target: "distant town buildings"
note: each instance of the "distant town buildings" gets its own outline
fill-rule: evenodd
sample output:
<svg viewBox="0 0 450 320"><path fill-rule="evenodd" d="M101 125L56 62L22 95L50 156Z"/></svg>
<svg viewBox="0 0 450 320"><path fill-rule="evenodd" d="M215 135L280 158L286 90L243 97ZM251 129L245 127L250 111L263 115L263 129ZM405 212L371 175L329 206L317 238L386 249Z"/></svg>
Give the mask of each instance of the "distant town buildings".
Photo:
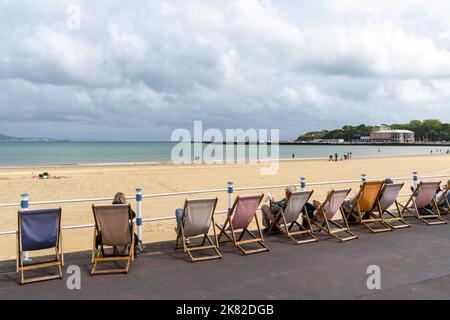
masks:
<svg viewBox="0 0 450 320"><path fill-rule="evenodd" d="M415 135L413 131L407 130L393 130L389 127L384 125L380 125L375 127L374 131L371 132L370 137L370 142L381 143L415 143Z"/></svg>

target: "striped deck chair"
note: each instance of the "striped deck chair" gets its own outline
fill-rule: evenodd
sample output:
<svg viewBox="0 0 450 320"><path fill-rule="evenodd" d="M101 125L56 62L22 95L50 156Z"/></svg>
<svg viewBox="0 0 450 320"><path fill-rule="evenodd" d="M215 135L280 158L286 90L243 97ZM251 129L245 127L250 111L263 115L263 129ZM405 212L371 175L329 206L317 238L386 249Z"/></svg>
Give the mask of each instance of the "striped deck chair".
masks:
<svg viewBox="0 0 450 320"><path fill-rule="evenodd" d="M326 199L318 209L316 219L312 220L312 224L319 228L317 231L322 231L342 242L353 240L359 237L350 230L350 229L343 210L342 204L352 189L343 189L341 190L331 190L328 194ZM334 219L336 215L340 210L342 222L340 222L336 219Z"/></svg>
<svg viewBox="0 0 450 320"><path fill-rule="evenodd" d="M428 225L446 224L447 223L441 216L439 208L436 200L435 195L437 189L441 182L420 182L409 199L405 204L399 204L402 209L402 215L405 217L409 217L405 213L417 218ZM427 208L430 204L431 209Z"/></svg>
<svg viewBox="0 0 450 320"><path fill-rule="evenodd" d="M237 196L224 224L220 225L216 224L220 231L218 238L220 244L221 237L225 236L228 240L222 242L233 242L234 246L240 250L242 254L246 255L269 251L269 249L264 242L257 215L257 210L264 195L247 196ZM259 236L248 230L250 223L255 220L258 230ZM244 249L244 245L254 244L254 243L258 244L260 248L254 249ZM245 234L249 235L251 239L244 239ZM240 236L236 235L240 230Z"/></svg>
<svg viewBox="0 0 450 320"><path fill-rule="evenodd" d="M302 191L300 192L293 192L286 200L283 207L279 209L274 219L270 223L268 234L272 233L275 229L280 231L290 238L295 244L304 244L318 241L318 238L313 233L312 226L306 209L306 205L314 191ZM302 221L298 222L299 218L306 219L308 226L307 228L303 227ZM307 236L309 239L297 240L295 237L298 236ZM299 231L292 231L293 227L297 227Z"/></svg>
<svg viewBox="0 0 450 320"><path fill-rule="evenodd" d="M194 262L215 259L221 259L222 256L218 249L219 247L214 221L214 213L218 199L216 198L211 199L185 200L182 219L183 223L180 223L180 227L177 231L175 250L181 249L181 247L193 263ZM201 250L213 250L216 254L209 256L195 257L191 254ZM204 236L200 245L193 245L187 244L187 239L199 236ZM214 235L214 243L208 234L212 223ZM206 240L209 244L205 245Z"/></svg>
<svg viewBox="0 0 450 320"><path fill-rule="evenodd" d="M63 279L62 269L64 262L62 246L61 227L61 208L55 209L25 210L18 212L17 254L16 264L17 272L21 272L21 285L29 283L54 279ZM24 265L23 256L24 251L37 251L54 248L55 252L54 259ZM25 279L25 271L40 269L51 267L57 267L59 272L53 275L37 277Z"/></svg>
<svg viewBox="0 0 450 320"><path fill-rule="evenodd" d="M404 183L399 183L395 184L385 184L380 194L381 196L379 199L379 208L377 205L374 210L376 213L381 211L381 215L386 223L392 228L395 229L406 228L411 227L405 220L399 206L397 199L400 192L404 185Z"/></svg>
<svg viewBox="0 0 450 320"><path fill-rule="evenodd" d="M380 213L375 213L374 210L379 204L378 198L385 181L372 181L370 182L365 182L361 185L360 190L357 195L350 204L351 208L346 213L347 221L350 221L349 217L352 217L359 223L374 233L384 232L393 230L384 220ZM376 229L370 225L376 223L382 226Z"/></svg>
<svg viewBox="0 0 450 320"><path fill-rule="evenodd" d="M132 213L130 204L117 204L113 205L108 205L100 206L92 205L93 212L95 223L94 239L92 257L93 267L90 275L116 273L128 273L130 264L134 259L134 247L135 239L134 222L130 227L130 221L132 221ZM121 262L123 261L127 262L125 268L105 269L97 270L98 264L108 262ZM129 246L128 254L122 254L118 253L106 254L106 247L119 247Z"/></svg>
<svg viewBox="0 0 450 320"><path fill-rule="evenodd" d="M441 215L444 214L450 214L450 203L448 199L448 194L450 191L450 180L449 180L444 188L442 192L442 194L437 201L437 202Z"/></svg>

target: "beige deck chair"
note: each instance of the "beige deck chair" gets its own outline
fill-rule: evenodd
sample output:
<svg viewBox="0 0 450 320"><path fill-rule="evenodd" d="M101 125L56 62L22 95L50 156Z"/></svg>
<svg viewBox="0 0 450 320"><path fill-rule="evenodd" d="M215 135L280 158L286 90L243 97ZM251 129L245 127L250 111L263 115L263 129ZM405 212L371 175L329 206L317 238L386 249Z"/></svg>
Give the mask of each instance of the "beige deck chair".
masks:
<svg viewBox="0 0 450 320"><path fill-rule="evenodd" d="M240 250L242 254L246 255L270 251L264 241L257 215L257 210L264 195L247 196L237 196L237 197L223 225L216 224L220 231L218 238L219 244L222 236L226 237L228 240L222 242L233 242L234 246ZM253 220L256 222L258 235L256 235L248 229ZM256 243L261 248L253 249L246 249L242 246ZM245 234L249 235L251 239L244 239ZM236 234L240 231L241 232L239 236Z"/></svg>
<svg viewBox="0 0 450 320"><path fill-rule="evenodd" d="M342 204L352 189L342 189L340 190L331 190L328 194L326 199L318 209L316 219L312 220L312 224L319 228L317 231L322 231L342 242L353 240L358 238L358 236L350 230L350 229L343 210ZM342 222L339 222L335 217L339 211L341 214Z"/></svg>
<svg viewBox="0 0 450 320"><path fill-rule="evenodd" d="M438 200L437 198L437 202L441 215L444 214L450 214L450 203L447 196L450 191L450 180L449 180L446 185L444 189L442 194Z"/></svg>
<svg viewBox="0 0 450 320"><path fill-rule="evenodd" d="M379 204L378 198L382 188L384 184L384 181L373 181L369 182L365 182L361 185L360 190L357 195L354 199L351 204L351 208L346 214L347 221L350 221L349 218L351 216L355 218L356 222L361 224L374 233L384 232L393 230L384 220L380 213L375 213L374 210ZM371 225L375 223L381 225L381 228L374 229ZM370 218L364 218L365 214L370 214Z"/></svg>
<svg viewBox="0 0 450 320"><path fill-rule="evenodd" d="M134 249L135 237L134 222L132 225L132 230L130 230L130 223L132 216L131 205L122 204L117 204L113 205L108 205L100 206L92 205L93 212L95 223L94 239L92 256L93 268L90 275L114 273L128 273L130 264L134 259ZM117 268L113 269L97 270L98 263L109 262L117 262L126 261L126 268ZM129 246L128 254L114 254L106 255L104 246L113 247ZM97 248L96 241L97 236L100 241L99 245L100 249Z"/></svg>
<svg viewBox="0 0 450 320"><path fill-rule="evenodd" d="M175 250L182 249L188 256L192 262L216 259L221 259L222 256L218 249L219 247L214 221L214 212L218 201L217 197L212 199L206 199L190 200L186 199L183 210L182 223L180 223L180 227L177 231ZM201 250L213 250L216 254L211 256L193 257L192 252ZM196 237L199 236L204 236L200 245L188 245L185 241L189 238ZM208 234L212 223L214 238L214 243ZM210 245L204 245L207 240Z"/></svg>
<svg viewBox="0 0 450 320"><path fill-rule="evenodd" d="M280 231L291 239L296 244L304 244L318 241L318 238L314 235L311 223L306 209L306 205L314 191L302 191L300 192L293 192L286 200L283 207L279 209L274 219L270 223L268 234L272 233L275 229ZM306 219L308 226L307 228L303 227L302 221L298 222L299 218ZM309 239L297 240L295 237L298 236L307 236ZM293 227L298 227L298 231L292 231Z"/></svg>
<svg viewBox="0 0 450 320"><path fill-rule="evenodd" d="M447 223L441 216L439 207L438 207L435 195L437 189L441 182L423 182L421 181L418 185L409 199L405 204L399 204L402 209L402 214L405 218L409 216L404 214L408 214L417 218L428 225L446 224ZM436 212L426 208L430 203L432 207Z"/></svg>
<svg viewBox="0 0 450 320"><path fill-rule="evenodd" d="M395 229L406 228L411 227L405 220L399 206L397 199L400 192L404 185L404 183L399 183L395 184L385 184L381 192L381 196L379 199L379 208L377 205L373 211L380 212L381 210L381 215L386 223L392 228Z"/></svg>
<svg viewBox="0 0 450 320"><path fill-rule="evenodd" d="M62 268L64 265L64 259L62 247L61 222L61 208L55 209L25 210L18 212L17 252L16 271L21 273L21 285L30 283L55 279L63 279ZM43 261L24 264L23 255L24 251L39 251L48 249L55 249L54 256L51 260L47 259ZM25 278L25 271L41 269L58 268L58 274L29 278Z"/></svg>

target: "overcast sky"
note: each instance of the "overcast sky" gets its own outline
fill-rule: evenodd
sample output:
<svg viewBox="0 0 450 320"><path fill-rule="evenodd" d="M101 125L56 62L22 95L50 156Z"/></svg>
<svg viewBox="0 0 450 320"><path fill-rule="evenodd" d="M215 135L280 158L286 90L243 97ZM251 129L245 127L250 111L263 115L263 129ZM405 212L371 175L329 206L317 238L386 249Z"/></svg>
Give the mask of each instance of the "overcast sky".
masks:
<svg viewBox="0 0 450 320"><path fill-rule="evenodd" d="M98 140L169 140L171 132L178 127L192 129L194 120L204 120L204 128L280 128L281 138L288 139L310 130L340 127L345 124L406 122L412 119L438 118L442 121L450 121L450 1L381 0L375 1L349 0L311 1L307 0L175 1L36 1L0 0L0 132L11 135ZM71 4L81 8L80 29L69 28L67 11Z"/></svg>

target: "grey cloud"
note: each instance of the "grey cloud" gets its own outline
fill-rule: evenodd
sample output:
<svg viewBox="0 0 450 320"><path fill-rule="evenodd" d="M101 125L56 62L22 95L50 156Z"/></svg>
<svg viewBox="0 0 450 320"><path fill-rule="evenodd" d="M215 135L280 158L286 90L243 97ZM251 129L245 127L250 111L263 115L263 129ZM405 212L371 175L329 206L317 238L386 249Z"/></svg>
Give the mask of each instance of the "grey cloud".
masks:
<svg viewBox="0 0 450 320"><path fill-rule="evenodd" d="M445 2L414 1L412 6L406 2L375 4L371 0L362 6L361 1L335 0L321 3L308 1L262 1L253 0L231 1L133 1L133 5L117 1L79 1L82 17L81 30L69 30L66 25L67 8L73 1L25 1L20 4L5 1L0 6L0 93L0 132L14 135L51 136L59 138L121 140L144 139L167 140L173 129L181 127L191 128L194 120L203 120L206 126L220 128L280 128L282 138L293 138L303 131L335 127L347 124L390 122L429 117L450 121L445 110L449 107L450 85L447 79L450 75L449 24L442 11L446 8Z"/></svg>

